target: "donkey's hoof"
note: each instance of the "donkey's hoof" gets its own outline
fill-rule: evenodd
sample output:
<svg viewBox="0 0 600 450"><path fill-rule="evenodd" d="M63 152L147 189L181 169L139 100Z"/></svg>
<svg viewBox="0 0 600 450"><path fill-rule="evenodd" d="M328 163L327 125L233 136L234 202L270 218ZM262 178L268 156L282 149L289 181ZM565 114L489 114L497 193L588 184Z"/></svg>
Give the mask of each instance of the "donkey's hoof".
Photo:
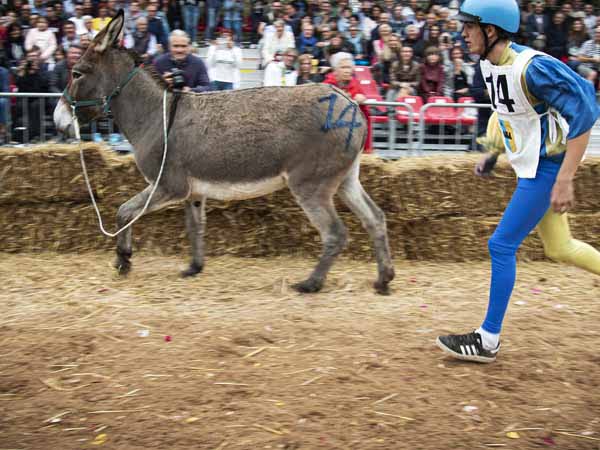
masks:
<svg viewBox="0 0 600 450"><path fill-rule="evenodd" d="M320 291L323 285L323 282L317 280L309 279L292 285L292 288L301 293L315 293Z"/></svg>
<svg viewBox="0 0 600 450"><path fill-rule="evenodd" d="M124 276L128 275L131 270L131 262L127 260L123 260L117 259L117 260L114 265L115 268L119 276Z"/></svg>
<svg viewBox="0 0 600 450"><path fill-rule="evenodd" d="M374 287L377 294L387 296L391 294L391 291L388 282L380 282L378 281L374 283Z"/></svg>
<svg viewBox="0 0 600 450"><path fill-rule="evenodd" d="M181 277L184 278L191 277L195 276L203 271L203 266L195 263L192 263L188 268L180 273Z"/></svg>

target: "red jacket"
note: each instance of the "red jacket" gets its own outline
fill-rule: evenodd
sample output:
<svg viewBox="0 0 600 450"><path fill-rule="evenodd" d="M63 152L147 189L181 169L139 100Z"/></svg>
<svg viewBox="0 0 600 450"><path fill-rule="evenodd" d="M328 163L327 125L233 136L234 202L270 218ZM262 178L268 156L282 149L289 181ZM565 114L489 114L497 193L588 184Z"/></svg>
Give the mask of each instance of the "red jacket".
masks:
<svg viewBox="0 0 600 450"><path fill-rule="evenodd" d="M359 83L354 77L344 88L339 85L334 73L332 72L327 74L323 82L323 83L333 85L339 88L350 95L354 99L359 94L365 95ZM368 107L364 105L359 105L360 109L364 114L367 120L367 138L365 144L365 153L371 153L372 149L372 125Z"/></svg>

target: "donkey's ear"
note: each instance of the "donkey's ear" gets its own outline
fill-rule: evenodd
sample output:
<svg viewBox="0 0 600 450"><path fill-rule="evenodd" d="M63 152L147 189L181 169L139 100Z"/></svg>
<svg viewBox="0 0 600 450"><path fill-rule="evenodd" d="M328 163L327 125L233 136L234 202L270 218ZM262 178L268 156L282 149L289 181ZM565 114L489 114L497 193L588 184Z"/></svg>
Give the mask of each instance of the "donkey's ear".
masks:
<svg viewBox="0 0 600 450"><path fill-rule="evenodd" d="M97 52L102 53L108 48L119 42L120 41L124 25L124 12L121 8L113 19L109 22L107 26L103 28L94 40L94 50Z"/></svg>

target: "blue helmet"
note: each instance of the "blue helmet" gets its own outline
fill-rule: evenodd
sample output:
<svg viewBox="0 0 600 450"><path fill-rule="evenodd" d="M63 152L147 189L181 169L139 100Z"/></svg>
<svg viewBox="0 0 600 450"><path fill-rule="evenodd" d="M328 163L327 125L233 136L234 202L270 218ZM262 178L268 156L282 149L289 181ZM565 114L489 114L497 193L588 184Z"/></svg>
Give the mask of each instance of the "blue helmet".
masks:
<svg viewBox="0 0 600 450"><path fill-rule="evenodd" d="M464 22L471 22L494 25L510 33L515 33L519 30L520 20L520 13L516 0L465 0L460 7L459 13L455 18Z"/></svg>

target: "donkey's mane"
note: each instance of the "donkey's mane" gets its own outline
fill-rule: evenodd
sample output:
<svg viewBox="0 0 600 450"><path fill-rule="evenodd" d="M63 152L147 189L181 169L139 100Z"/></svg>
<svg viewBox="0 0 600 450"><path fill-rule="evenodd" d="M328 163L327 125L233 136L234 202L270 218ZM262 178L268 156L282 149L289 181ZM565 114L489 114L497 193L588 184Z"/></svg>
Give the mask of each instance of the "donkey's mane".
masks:
<svg viewBox="0 0 600 450"><path fill-rule="evenodd" d="M144 63L143 70L150 75L154 82L162 89L170 89L168 85L164 80L161 74L158 72L153 64L145 64L144 65L145 61L139 53L132 49L127 49L123 47L116 47L119 51L127 54L134 62L138 66Z"/></svg>

